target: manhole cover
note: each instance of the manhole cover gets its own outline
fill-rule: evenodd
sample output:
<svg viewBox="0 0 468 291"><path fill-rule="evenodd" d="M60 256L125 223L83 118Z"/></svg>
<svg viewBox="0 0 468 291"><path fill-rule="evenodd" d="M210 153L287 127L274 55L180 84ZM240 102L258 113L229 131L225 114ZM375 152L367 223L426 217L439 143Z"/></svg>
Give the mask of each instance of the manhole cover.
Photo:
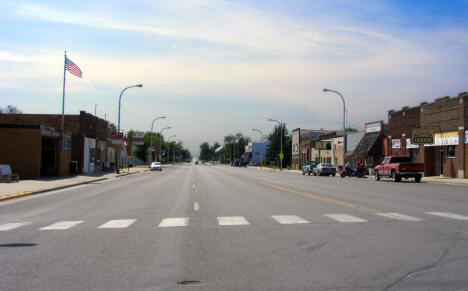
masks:
<svg viewBox="0 0 468 291"><path fill-rule="evenodd" d="M194 285L199 284L202 282L198 280L184 280L182 281L177 282L178 285Z"/></svg>

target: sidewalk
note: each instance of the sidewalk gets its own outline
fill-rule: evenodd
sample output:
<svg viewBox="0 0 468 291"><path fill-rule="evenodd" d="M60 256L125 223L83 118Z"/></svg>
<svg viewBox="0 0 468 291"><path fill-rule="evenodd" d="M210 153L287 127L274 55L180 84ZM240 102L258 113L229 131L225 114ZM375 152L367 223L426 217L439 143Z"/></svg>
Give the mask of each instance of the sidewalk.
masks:
<svg viewBox="0 0 468 291"><path fill-rule="evenodd" d="M115 172L102 172L85 175L81 175L65 177L58 177L46 178L35 180L21 180L17 183L0 183L0 201L7 200L24 196L55 190L61 189L78 185L90 183L109 179L143 172L150 169L146 166L136 166L138 167L133 167L128 170L126 168L121 170L120 174L116 174Z"/></svg>

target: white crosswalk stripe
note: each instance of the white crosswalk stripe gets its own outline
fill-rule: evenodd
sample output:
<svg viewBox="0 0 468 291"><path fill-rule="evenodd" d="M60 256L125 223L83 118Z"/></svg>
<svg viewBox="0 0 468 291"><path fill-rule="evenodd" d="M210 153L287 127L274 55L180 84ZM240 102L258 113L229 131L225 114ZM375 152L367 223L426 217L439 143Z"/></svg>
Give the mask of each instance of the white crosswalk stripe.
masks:
<svg viewBox="0 0 468 291"><path fill-rule="evenodd" d="M407 221L420 221L423 219L419 218L410 216L398 213L375 213L378 215L389 218L394 220Z"/></svg>
<svg viewBox="0 0 468 291"><path fill-rule="evenodd" d="M53 224L39 229L40 230L61 230L68 229L77 225L84 222L85 221L60 221L62 222L57 222Z"/></svg>
<svg viewBox="0 0 468 291"><path fill-rule="evenodd" d="M99 228L126 228L132 224L137 220L135 219L124 219L122 220L111 220L104 224L98 227Z"/></svg>
<svg viewBox="0 0 468 291"><path fill-rule="evenodd" d="M330 218L339 222L347 223L350 222L367 222L367 220L354 216L346 214L328 214L324 215Z"/></svg>
<svg viewBox="0 0 468 291"><path fill-rule="evenodd" d="M229 217L217 217L218 223L220 225L226 226L241 225L249 225L249 222L242 216L231 216Z"/></svg>
<svg viewBox="0 0 468 291"><path fill-rule="evenodd" d="M32 223L30 222L20 222L16 223L7 223L0 225L0 231L6 231L21 227L22 226Z"/></svg>
<svg viewBox="0 0 468 291"><path fill-rule="evenodd" d="M171 227L184 226L188 226L189 222L189 218L164 218L159 225L159 227Z"/></svg>
<svg viewBox="0 0 468 291"><path fill-rule="evenodd" d="M443 212L426 212L426 214L442 217L447 218L458 220L468 220L468 216L461 215L453 213Z"/></svg>
<svg viewBox="0 0 468 291"><path fill-rule="evenodd" d="M310 223L310 222L298 216L294 215L273 215L275 216L270 216L279 223L282 224L303 224Z"/></svg>

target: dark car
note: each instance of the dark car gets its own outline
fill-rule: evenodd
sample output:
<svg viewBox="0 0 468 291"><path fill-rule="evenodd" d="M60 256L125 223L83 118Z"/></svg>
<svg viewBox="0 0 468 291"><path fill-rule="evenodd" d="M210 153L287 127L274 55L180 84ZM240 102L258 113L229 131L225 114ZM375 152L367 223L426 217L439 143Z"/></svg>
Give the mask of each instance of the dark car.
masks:
<svg viewBox="0 0 468 291"><path fill-rule="evenodd" d="M336 168L334 165L327 163L319 163L313 170L313 172L314 176L319 175L319 176L326 175L330 175L335 176L336 174Z"/></svg>
<svg viewBox="0 0 468 291"><path fill-rule="evenodd" d="M302 173L303 175L308 174L309 176L312 172L313 174L313 169L316 167L317 163L318 162L312 161L306 161L302 168Z"/></svg>
<svg viewBox="0 0 468 291"><path fill-rule="evenodd" d="M235 159L231 166L238 167L246 167L247 165L248 164L244 161L240 159L236 159L236 161Z"/></svg>

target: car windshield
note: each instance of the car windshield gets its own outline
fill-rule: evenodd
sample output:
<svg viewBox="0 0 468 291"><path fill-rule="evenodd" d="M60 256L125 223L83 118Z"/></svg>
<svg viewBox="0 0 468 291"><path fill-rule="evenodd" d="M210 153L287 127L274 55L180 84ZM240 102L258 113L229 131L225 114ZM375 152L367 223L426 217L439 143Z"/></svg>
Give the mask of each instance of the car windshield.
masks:
<svg viewBox="0 0 468 291"><path fill-rule="evenodd" d="M321 165L320 163L321 167L327 168L331 168L335 167L331 164L326 163L322 163Z"/></svg>

